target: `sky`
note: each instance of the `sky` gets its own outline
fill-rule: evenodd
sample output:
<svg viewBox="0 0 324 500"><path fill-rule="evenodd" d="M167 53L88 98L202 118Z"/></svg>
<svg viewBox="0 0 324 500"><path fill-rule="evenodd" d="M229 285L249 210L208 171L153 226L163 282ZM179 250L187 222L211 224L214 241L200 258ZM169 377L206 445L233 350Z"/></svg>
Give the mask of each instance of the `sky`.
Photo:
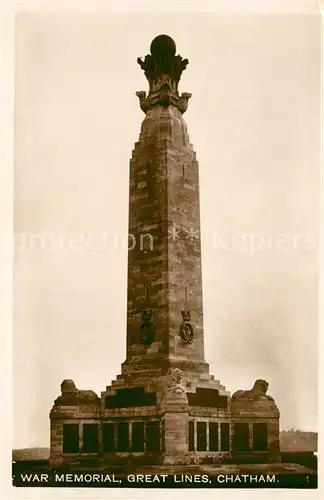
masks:
<svg viewBox="0 0 324 500"><path fill-rule="evenodd" d="M281 427L317 431L318 318L317 297L318 266L317 241L320 171L320 16L311 15L211 14L113 13L109 12L26 13L16 16L15 81L14 215L15 223L14 320L14 447L49 446L49 413L64 378L72 378L79 389L92 389L99 394L120 372L120 364L125 360L127 241L129 160L144 117L134 92L148 89L147 81L135 60L148 54L151 39L164 32L174 38L179 55L190 60L179 86L180 91L193 93L184 117L200 167L200 182L205 349L211 372L228 390L249 389L257 378L265 378L281 412Z"/></svg>

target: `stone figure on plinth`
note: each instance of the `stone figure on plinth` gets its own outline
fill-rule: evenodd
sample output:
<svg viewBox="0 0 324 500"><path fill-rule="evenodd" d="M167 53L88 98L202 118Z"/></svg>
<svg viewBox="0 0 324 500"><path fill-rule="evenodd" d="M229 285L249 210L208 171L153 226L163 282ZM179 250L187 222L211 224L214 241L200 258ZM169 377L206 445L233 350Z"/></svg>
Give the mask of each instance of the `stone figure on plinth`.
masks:
<svg viewBox="0 0 324 500"><path fill-rule="evenodd" d="M234 400L241 399L264 400L275 401L270 395L266 394L269 386L268 382L262 379L257 379L254 384L252 390L239 390L232 394L232 401Z"/></svg>
<svg viewBox="0 0 324 500"><path fill-rule="evenodd" d="M168 384L166 388L166 392L169 393L176 395L181 395L187 392L182 384L182 373L180 369L178 368L170 368L168 372Z"/></svg>

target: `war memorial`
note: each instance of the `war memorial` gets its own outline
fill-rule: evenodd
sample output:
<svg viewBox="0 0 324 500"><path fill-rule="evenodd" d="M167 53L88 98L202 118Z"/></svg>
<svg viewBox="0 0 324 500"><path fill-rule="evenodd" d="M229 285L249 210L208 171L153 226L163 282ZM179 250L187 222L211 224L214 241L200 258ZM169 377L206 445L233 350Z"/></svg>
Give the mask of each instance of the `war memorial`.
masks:
<svg viewBox="0 0 324 500"><path fill-rule="evenodd" d="M149 82L149 92L137 92L141 108L145 114L139 138L135 145L130 163L129 198L129 233L133 235L150 235L152 240L143 238L149 245L129 251L128 264L127 331L127 353L119 376L101 392L100 397L90 390L78 390L72 380L64 380L61 385L61 394L55 401L50 414L51 424L50 460L52 464L99 456L109 463L196 464L210 456L216 463L231 455L244 462L244 457L253 455L257 461L277 461L279 454L279 411L272 397L267 394L268 382L258 379L250 390L240 390L231 395L221 383L209 371L209 365L205 362L200 237L199 176L198 160L190 142L183 115L187 109L190 93L179 94L178 83L189 61L177 55L174 41L166 35L160 35L152 41L149 54L137 61ZM188 231L184 237L172 238L172 227Z"/></svg>
<svg viewBox="0 0 324 500"><path fill-rule="evenodd" d="M133 474L142 469L161 476L163 470L178 473L204 472L203 466L223 467L228 464L228 470L242 471L239 464L251 464L259 471L280 470L279 411L274 399L268 394L268 382L260 378L249 388L241 389L238 369L238 390L231 395L224 385L212 375L205 359L200 228L199 167L183 116L187 108L191 93L179 93L178 87L182 73L189 62L177 54L175 42L168 35L159 35L152 41L149 54L137 60L149 83L149 90L136 92L144 118L130 161L129 194L129 235L151 235L128 252L126 356L121 365L121 373L103 389L100 396L91 390L80 390L72 379L62 380L61 390L50 412L50 453L49 464L53 471L63 470L74 471L91 466L92 472L123 470ZM109 478L108 483L101 478L102 486L114 486ZM220 480L216 486L225 486ZM301 488L307 481L302 479Z"/></svg>

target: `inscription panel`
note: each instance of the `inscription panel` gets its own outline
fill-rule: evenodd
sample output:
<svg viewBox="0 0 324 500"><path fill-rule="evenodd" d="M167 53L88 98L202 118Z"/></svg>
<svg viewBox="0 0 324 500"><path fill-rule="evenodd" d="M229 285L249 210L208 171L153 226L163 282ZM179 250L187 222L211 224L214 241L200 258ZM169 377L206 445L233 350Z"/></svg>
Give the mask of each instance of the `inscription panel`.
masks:
<svg viewBox="0 0 324 500"><path fill-rule="evenodd" d="M210 407L216 408L227 409L228 404L228 400L227 396L219 395L219 391L217 389L201 388L197 388L195 393L187 393L188 398L188 402L189 406L193 406Z"/></svg>
<svg viewBox="0 0 324 500"><path fill-rule="evenodd" d="M133 388L116 389L116 394L112 395L106 396L105 402L105 406L107 409L120 408L125 408L147 406L156 406L157 402L157 397L155 392L149 393L145 391L144 387L137 387Z"/></svg>

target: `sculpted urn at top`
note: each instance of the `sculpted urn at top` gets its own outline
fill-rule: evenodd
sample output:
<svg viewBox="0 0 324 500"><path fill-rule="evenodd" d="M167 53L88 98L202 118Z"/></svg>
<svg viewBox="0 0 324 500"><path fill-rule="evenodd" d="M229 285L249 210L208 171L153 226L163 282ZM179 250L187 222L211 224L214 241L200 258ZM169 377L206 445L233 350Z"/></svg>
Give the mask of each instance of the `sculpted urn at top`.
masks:
<svg viewBox="0 0 324 500"><path fill-rule="evenodd" d="M151 53L146 55L144 59L138 58L137 61L143 70L149 83L149 92L147 96L145 91L139 91L135 93L139 97L141 109L146 113L155 105L160 105L165 106L174 105L183 113L187 110L188 100L192 95L188 93L182 93L180 97L178 90L178 84L182 74L189 62L188 59L183 59L180 55L176 55L176 46L174 40L167 35L158 35L152 42L150 48Z"/></svg>

